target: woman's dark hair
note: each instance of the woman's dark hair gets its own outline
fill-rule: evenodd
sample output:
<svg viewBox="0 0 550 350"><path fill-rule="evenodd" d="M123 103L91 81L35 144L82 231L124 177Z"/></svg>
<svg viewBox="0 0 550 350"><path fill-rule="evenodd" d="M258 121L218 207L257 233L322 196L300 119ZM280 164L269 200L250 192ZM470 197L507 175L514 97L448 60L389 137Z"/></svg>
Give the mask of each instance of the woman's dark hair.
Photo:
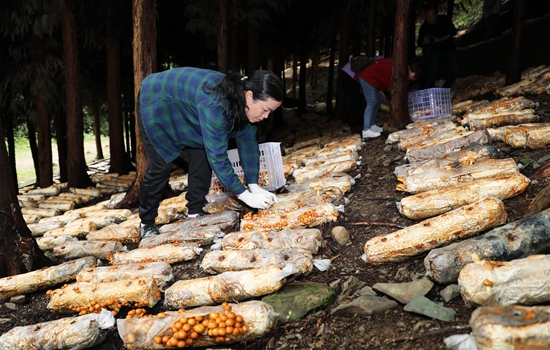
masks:
<svg viewBox="0 0 550 350"><path fill-rule="evenodd" d="M262 70L256 70L248 77L242 77L239 73L230 71L222 80L219 84L212 88L211 92L218 93L221 99L225 99L228 104L225 114L228 121L230 130L239 130L249 123L246 113L246 109L245 92L250 90L253 94L253 99L265 101L270 98L281 102L283 98L283 90L282 83L279 77L270 71Z"/></svg>

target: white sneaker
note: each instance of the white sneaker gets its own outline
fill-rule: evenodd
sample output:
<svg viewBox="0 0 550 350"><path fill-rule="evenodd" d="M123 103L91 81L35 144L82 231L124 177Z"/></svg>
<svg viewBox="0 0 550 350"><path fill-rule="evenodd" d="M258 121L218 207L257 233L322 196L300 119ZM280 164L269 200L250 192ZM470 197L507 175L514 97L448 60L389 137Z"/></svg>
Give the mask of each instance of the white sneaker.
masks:
<svg viewBox="0 0 550 350"><path fill-rule="evenodd" d="M362 138L375 138L381 136L381 133L379 132L375 132L370 129L368 130L363 130L362 133Z"/></svg>
<svg viewBox="0 0 550 350"><path fill-rule="evenodd" d="M370 129L371 130L375 132L380 133L383 131L383 128L378 126L379 125L373 124Z"/></svg>

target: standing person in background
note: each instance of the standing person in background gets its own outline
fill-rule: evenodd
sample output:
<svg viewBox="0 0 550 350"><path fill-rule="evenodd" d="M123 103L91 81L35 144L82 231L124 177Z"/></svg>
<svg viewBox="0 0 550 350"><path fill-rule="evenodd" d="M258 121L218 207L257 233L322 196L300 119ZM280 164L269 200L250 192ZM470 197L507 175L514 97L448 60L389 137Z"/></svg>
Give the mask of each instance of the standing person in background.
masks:
<svg viewBox="0 0 550 350"><path fill-rule="evenodd" d="M355 74L350 67L350 61L341 69L341 80L346 96L349 115L349 119L348 124L353 132L359 131L363 129L363 122L364 100L363 95L361 92L361 87L359 83L355 78Z"/></svg>
<svg viewBox="0 0 550 350"><path fill-rule="evenodd" d="M457 33L456 28L449 17L445 15L438 15L436 7L428 7L425 12L425 22L420 26L417 45L429 51L428 70L425 84L425 88L433 88L442 63L446 64L448 71L448 75L444 83L443 88L451 88L459 73L459 64L458 53L453 38Z"/></svg>
<svg viewBox="0 0 550 350"><path fill-rule="evenodd" d="M484 0L483 7L483 12L484 24L485 32L483 38L482 36L482 41L488 40L494 37L495 29L498 23L502 4L502 0Z"/></svg>
<svg viewBox="0 0 550 350"><path fill-rule="evenodd" d="M383 58L375 60L371 65L356 73L356 79L360 83L366 102L366 106L363 117L363 125L362 138L375 138L380 136L383 129L376 124L376 117L381 103L386 99L385 92L390 90L392 63L392 58ZM422 64L417 61L411 61L408 67L408 80L413 80L422 75Z"/></svg>
<svg viewBox="0 0 550 350"><path fill-rule="evenodd" d="M138 125L147 155L147 166L141 189L139 208L142 238L159 234L155 224L159 205L170 175L171 163L183 152L189 160L189 189L186 195L188 212L188 217L202 216L211 182L212 170L224 186L250 207L265 209L278 200L276 196L258 186L259 164L259 150L255 123L265 119L282 104L283 90L281 81L274 73L266 71L256 71L248 78L236 73L223 74L212 70L187 67L172 69L149 75L143 80L138 98ZM235 139L248 188L245 188L235 173L227 156L228 142L231 137Z"/></svg>

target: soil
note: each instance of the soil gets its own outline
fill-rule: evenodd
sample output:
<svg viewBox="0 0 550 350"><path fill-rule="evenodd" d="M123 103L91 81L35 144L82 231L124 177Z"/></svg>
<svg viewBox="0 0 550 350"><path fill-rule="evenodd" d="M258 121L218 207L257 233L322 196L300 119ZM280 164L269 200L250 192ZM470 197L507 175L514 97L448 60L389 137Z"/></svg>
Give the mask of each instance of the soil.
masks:
<svg viewBox="0 0 550 350"><path fill-rule="evenodd" d="M317 258L332 258L332 264L328 271L322 272L316 269L309 275L296 278L297 282L314 282L328 284L338 279L345 280L352 275L371 286L378 282L407 282L425 275L422 255L404 262L375 266L367 265L361 258L365 242L370 238L397 230L396 225L405 227L417 223L400 215L395 204L406 194L394 190L397 182L393 173L396 166L404 163L404 152L398 150L395 145L389 150L385 149L386 134L379 138L367 140L360 154L362 158L362 166L350 175L361 175L347 195L350 201L337 222L319 226L325 238ZM455 322L444 322L404 311L402 306L375 316L348 318L331 316L330 311L333 305L309 314L299 321L281 325L261 339L233 345L229 348L250 350L267 349L419 349L425 350L446 348L442 340L450 335L470 333L469 318L474 309L466 306L460 297L445 304L438 293L446 286L436 284L428 294L428 298L456 311ZM43 291L28 295L25 303L12 310L4 306L0 307L0 319L5 318L10 320L0 325L0 333L4 333L13 327L33 324L67 316L51 313L47 307L48 300ZM550 182L549 177L532 182L524 193L514 198L504 201L510 221L515 221L521 218L530 201ZM535 161L550 154L550 150L513 149L502 143L495 143L505 156L514 158L518 162L525 162L530 159ZM173 265L175 279L186 279L206 276L199 268L201 257L194 261ZM350 233L352 244L342 247L329 236L334 226L344 226ZM539 103L539 114L545 122L550 122L550 95L526 96ZM113 328L104 342L92 349L125 349L117 331ZM521 170L524 175L530 176L535 170L531 163ZM165 309L161 300L150 313L156 313Z"/></svg>

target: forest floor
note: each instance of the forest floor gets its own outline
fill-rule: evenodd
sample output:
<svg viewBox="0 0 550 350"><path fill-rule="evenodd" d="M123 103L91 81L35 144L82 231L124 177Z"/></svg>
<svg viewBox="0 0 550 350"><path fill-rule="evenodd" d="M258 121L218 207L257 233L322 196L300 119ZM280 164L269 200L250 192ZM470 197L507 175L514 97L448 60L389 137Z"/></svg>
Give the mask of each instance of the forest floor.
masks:
<svg viewBox="0 0 550 350"><path fill-rule="evenodd" d="M365 242L370 238L398 230L390 225L355 225L362 222L373 222L395 224L405 227L417 223L399 214L395 203L405 195L395 190L397 182L394 175L395 166L403 164L404 152L397 149L396 144L389 148L385 141L387 135L367 140L360 152L363 166L349 175L361 175L347 195L350 201L345 208L345 212L336 222L320 225L325 240L316 258L332 258L332 264L328 270L323 272L316 269L308 275L299 277L293 282L312 282L325 284L354 277L372 287L376 282L409 282L424 275L423 255L403 262L374 266L366 264L361 258ZM268 349L417 349L429 350L446 348L442 339L454 334L470 333L469 320L474 309L467 306L460 297L445 303L439 294L445 286L436 284L426 297L454 310L456 314L454 322L445 322L404 311L402 303L396 308L377 315L358 317L334 317L330 312L334 304L311 313L298 321L280 325L263 338L230 346L230 348L251 350ZM29 325L62 317L51 312L47 309L48 298L43 291L27 295L25 304L16 305L14 310L4 306L0 307L0 335L15 326ZM550 182L549 178L531 182L524 194L504 201L510 222L521 218L528 204ZM513 149L502 143L495 143L504 156L513 158L518 163L531 159L535 161L550 154L550 150ZM206 248L197 260L173 265L175 278L187 279L206 276L199 266L202 256L210 249ZM92 349L118 350L125 349L117 331L113 328L104 342ZM542 121L550 123L550 95L526 96L538 102ZM334 226L343 226L349 231L352 244L340 246L330 236ZM536 170L530 164L520 171L527 177ZM155 313L165 309L161 300L151 312ZM377 120L380 125L384 120Z"/></svg>

